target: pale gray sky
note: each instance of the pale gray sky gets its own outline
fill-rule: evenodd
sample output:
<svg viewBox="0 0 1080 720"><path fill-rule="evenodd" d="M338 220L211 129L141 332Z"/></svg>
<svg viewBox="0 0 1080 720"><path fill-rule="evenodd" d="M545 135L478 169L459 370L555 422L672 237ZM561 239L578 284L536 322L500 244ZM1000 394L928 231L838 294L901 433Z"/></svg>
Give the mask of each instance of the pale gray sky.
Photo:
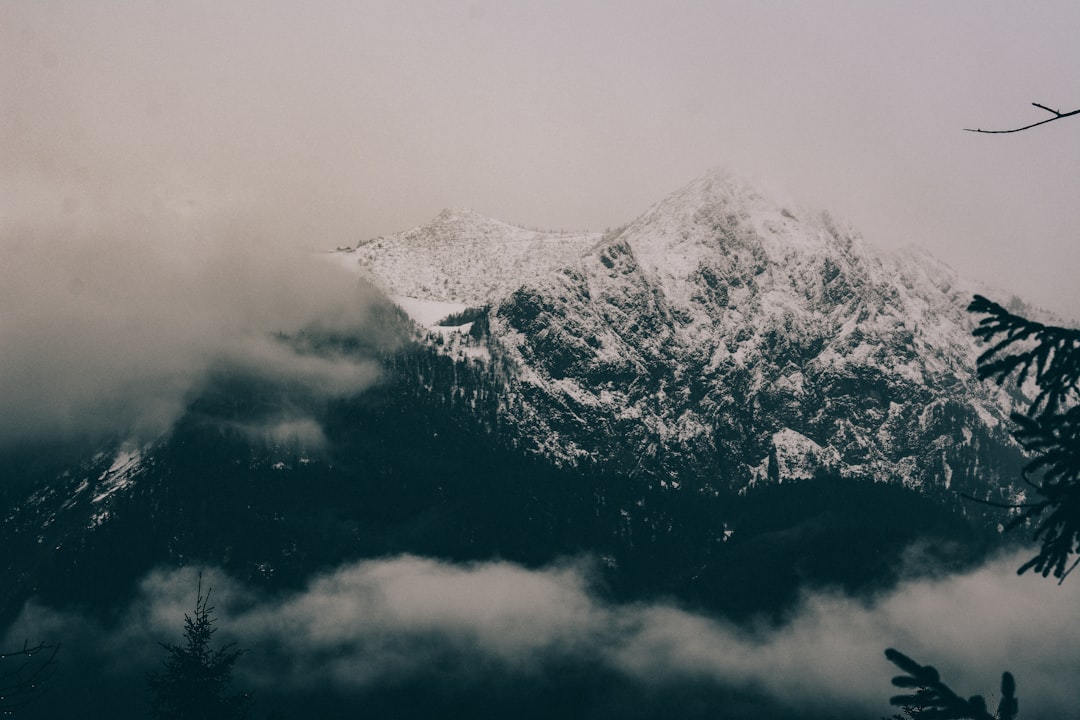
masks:
<svg viewBox="0 0 1080 720"><path fill-rule="evenodd" d="M133 232L159 215L229 214L239 206L282 240L327 247L421 224L446 206L463 205L508 221L548 227L601 229L629 221L664 195L717 164L751 176L853 223L879 245L920 244L967 275L1015 289L1035 301L1080 317L1080 117L1009 137L963 133L963 126L1009 127L1044 118L1032 100L1070 111L1080 106L1080 5L1073 0L1053 2L649 2L645 1L447 2L161 2L0 0L0 249L31 227L38 243L104 226ZM198 242L168 233L168 242Z"/></svg>

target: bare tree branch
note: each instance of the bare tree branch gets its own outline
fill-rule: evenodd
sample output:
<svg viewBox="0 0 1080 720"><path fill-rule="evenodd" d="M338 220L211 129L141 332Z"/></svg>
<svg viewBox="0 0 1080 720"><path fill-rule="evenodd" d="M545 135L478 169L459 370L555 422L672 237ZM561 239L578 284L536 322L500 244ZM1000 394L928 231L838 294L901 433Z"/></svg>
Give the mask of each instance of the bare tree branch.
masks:
<svg viewBox="0 0 1080 720"><path fill-rule="evenodd" d="M0 652L0 715L11 715L14 710L37 700L46 690L46 682L55 671L56 657L61 645L41 642L32 647L26 641L21 649L8 652ZM9 667L4 661L22 659L21 663L14 667ZM36 658L40 654L43 659Z"/></svg>
<svg viewBox="0 0 1080 720"><path fill-rule="evenodd" d="M964 131L990 134L1002 134L1019 132L1071 116L1080 114L1080 109L1064 113L1050 108L1042 104L1033 102L1032 105L1051 113L1055 116L1054 117L1018 128L1005 130L989 130L965 128Z"/></svg>
<svg viewBox="0 0 1080 720"><path fill-rule="evenodd" d="M1043 109L1056 115L1060 117L1061 115L1060 111L1055 110L1048 107L1039 103L1032 103L1033 106Z"/></svg>

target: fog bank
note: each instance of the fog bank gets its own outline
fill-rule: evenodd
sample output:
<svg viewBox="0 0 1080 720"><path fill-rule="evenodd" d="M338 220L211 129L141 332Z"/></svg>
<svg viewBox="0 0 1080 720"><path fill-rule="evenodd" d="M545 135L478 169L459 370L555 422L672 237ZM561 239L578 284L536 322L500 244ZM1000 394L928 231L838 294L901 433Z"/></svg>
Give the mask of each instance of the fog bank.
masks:
<svg viewBox="0 0 1080 720"><path fill-rule="evenodd" d="M237 664L237 683L265 697L313 692L359 698L382 687L438 676L442 684L481 687L502 677L538 683L570 665L624 677L637 692L648 693L695 684L758 693L780 706L822 714L886 716L895 668L883 658L885 647L894 647L940 670L945 680L961 694L994 694L1003 670L1014 673L1024 717L1062 717L1080 701L1075 682L1076 648L1080 646L1080 605L1077 586L1014 573L1026 555L1014 553L958 576L909 581L868 603L829 594L809 594L782 625L740 627L668 604L613 605L602 601L594 591L588 562L578 561L536 570L499 562L456 565L410 556L358 562L314 579L303 591L268 599L214 571L204 576L204 587L212 585L222 642L231 638L250 650ZM24 637L63 640L76 658L91 657L106 677L121 677L161 662L162 653L153 642L180 639L183 614L194 606L195 570L152 573L114 628L30 604L8 636L8 644Z"/></svg>

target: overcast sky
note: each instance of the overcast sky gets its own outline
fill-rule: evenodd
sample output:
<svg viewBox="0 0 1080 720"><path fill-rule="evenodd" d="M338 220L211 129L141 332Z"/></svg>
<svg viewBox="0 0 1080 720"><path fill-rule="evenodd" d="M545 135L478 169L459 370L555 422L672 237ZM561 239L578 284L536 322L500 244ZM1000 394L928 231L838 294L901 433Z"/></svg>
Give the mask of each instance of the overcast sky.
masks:
<svg viewBox="0 0 1080 720"><path fill-rule="evenodd" d="M108 232L85 233L86 227L128 228L164 214L182 218L244 209L279 239L305 247L333 246L422 224L446 206L467 206L508 221L548 227L601 229L628 221L668 193L717 164L854 223L873 243L922 245L965 274L1018 291L1037 302L1080 317L1080 116L1016 135L976 135L960 129L1019 126L1048 116L1032 100L1066 111L1080 107L1080 5L1073 0L1033 2L580 2L159 2L0 0L0 241L11 272L11 243L71 242L74 235L104 246ZM221 237L172 235L164 243L218 244Z"/></svg>

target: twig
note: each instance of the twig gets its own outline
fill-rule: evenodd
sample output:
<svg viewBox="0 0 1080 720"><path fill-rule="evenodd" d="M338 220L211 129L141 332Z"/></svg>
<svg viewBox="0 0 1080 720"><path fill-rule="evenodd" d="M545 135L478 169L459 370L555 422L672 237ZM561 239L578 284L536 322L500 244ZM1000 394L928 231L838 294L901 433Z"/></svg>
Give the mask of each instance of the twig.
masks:
<svg viewBox="0 0 1080 720"><path fill-rule="evenodd" d="M1024 509L1037 506L1034 504L1027 503L1023 504L1007 504L979 498L973 496L965 493L958 493L959 497L985 505L1006 509Z"/></svg>
<svg viewBox="0 0 1080 720"><path fill-rule="evenodd" d="M1032 105L1052 113L1054 117L1018 128L1005 130L989 130L965 128L964 131L988 134L1002 134L1019 132L1025 130L1068 117L1080 114L1080 109L1064 113L1057 111L1039 103L1032 103Z"/></svg>
<svg viewBox="0 0 1080 720"><path fill-rule="evenodd" d="M1061 576L1058 582L1058 586L1062 585L1067 576L1080 564L1080 558L1079 556L1068 569Z"/></svg>

